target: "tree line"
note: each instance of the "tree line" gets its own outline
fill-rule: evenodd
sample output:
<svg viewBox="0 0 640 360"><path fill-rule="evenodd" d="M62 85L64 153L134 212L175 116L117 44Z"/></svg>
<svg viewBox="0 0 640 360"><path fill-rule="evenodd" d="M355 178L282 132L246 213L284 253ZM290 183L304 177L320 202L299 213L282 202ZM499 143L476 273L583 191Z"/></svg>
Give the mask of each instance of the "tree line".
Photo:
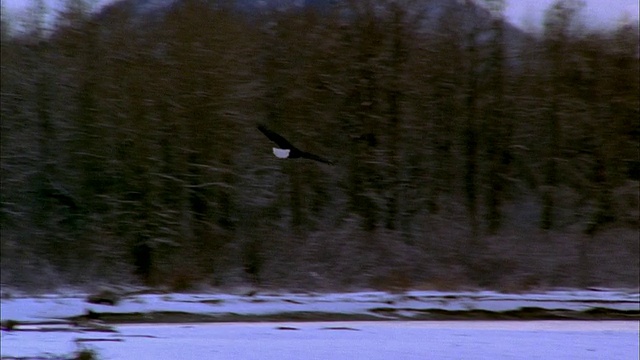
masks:
<svg viewBox="0 0 640 360"><path fill-rule="evenodd" d="M151 16L139 16L133 2L112 6L95 15L88 12L82 1L69 0L50 29L37 11L20 32L12 32L9 19L2 18L1 130L2 178L0 215L2 283L28 287L96 282L167 284L179 290L203 283L219 286L250 282L265 286L324 288L367 286L392 288L466 286L520 287L606 284L627 285L638 282L639 79L638 26L623 24L612 30L592 31L580 26L579 2L559 0L547 10L542 35L520 33L502 19L502 1L490 2L490 12L469 4L445 6L438 18L411 1L352 1L326 8L296 8L249 14L238 12L226 2L181 1ZM272 157L270 142L255 129L262 122L301 147L335 160L335 166Z"/></svg>

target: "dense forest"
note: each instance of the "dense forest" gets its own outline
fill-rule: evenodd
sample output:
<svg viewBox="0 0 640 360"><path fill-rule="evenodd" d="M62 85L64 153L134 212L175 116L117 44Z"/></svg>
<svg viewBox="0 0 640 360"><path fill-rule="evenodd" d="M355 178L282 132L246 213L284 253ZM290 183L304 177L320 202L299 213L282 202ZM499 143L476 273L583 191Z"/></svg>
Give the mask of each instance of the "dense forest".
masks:
<svg viewBox="0 0 640 360"><path fill-rule="evenodd" d="M439 1L352 0L325 7L291 7L251 13L236 10L230 1L181 0L151 14L140 14L132 0L91 13L82 0L69 0L53 21L45 21L41 1L34 1L32 16L17 23L3 14L1 41L1 285L30 289L101 284L143 284L185 290L200 286L232 286L243 284L275 288L330 290L354 288L405 289L445 289L477 287L514 291L548 287L639 286L640 79L637 23L606 30L591 30L580 21L580 1L559 0L547 10L541 34L527 34L502 21L502 1L488 1L485 9L468 0L437 8L418 5ZM281 160L272 156L272 143L256 129L263 123L300 147L335 161L334 166L307 160Z"/></svg>

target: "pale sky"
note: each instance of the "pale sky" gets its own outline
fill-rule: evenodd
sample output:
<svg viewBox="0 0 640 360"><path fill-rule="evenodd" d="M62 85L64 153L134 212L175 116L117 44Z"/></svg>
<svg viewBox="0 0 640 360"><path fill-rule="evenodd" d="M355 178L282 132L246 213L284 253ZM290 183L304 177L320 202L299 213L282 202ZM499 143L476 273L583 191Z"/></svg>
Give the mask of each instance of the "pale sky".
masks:
<svg viewBox="0 0 640 360"><path fill-rule="evenodd" d="M593 27L609 27L617 25L621 21L638 23L639 15L639 0L584 0L585 6L581 14L586 26ZM507 6L505 11L505 15L509 21L522 28L536 28L541 26L544 15L544 11L550 7L556 0L506 0Z"/></svg>
<svg viewBox="0 0 640 360"><path fill-rule="evenodd" d="M585 25L597 27L609 27L614 26L621 21L638 23L639 15L639 0L584 0L586 5L582 13ZM506 0L507 6L505 13L508 20L519 27L532 30L540 27L544 14L544 10L548 8L555 0ZM4 9L7 13L3 15L10 17L12 13L26 9L32 1L30 0L0 0ZM44 0L48 8L55 10L62 6L63 0ZM90 3L105 4L114 0L89 0ZM481 3L482 0L475 0Z"/></svg>

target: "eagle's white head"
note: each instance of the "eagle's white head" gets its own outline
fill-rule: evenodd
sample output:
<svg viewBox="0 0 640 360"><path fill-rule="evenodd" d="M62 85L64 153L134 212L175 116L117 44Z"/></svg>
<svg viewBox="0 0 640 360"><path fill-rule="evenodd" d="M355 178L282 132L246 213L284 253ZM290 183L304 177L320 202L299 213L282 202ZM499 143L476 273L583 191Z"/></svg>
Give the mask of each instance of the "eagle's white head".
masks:
<svg viewBox="0 0 640 360"><path fill-rule="evenodd" d="M288 158L289 156L290 151L289 149L285 149L273 148L273 152L276 157L281 158Z"/></svg>

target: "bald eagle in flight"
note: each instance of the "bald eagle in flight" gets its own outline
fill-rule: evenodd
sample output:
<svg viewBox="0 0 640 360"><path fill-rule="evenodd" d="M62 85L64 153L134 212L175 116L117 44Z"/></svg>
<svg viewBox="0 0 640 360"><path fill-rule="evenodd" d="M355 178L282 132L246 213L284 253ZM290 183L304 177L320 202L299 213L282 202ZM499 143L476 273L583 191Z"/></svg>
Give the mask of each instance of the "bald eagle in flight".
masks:
<svg viewBox="0 0 640 360"><path fill-rule="evenodd" d="M274 155L279 158L290 158L288 159L304 158L321 162L326 164L333 165L333 162L311 153L303 151L293 146L290 142L280 135L270 130L265 125L258 125L258 129L269 139L279 146L279 148L274 147L273 150Z"/></svg>

